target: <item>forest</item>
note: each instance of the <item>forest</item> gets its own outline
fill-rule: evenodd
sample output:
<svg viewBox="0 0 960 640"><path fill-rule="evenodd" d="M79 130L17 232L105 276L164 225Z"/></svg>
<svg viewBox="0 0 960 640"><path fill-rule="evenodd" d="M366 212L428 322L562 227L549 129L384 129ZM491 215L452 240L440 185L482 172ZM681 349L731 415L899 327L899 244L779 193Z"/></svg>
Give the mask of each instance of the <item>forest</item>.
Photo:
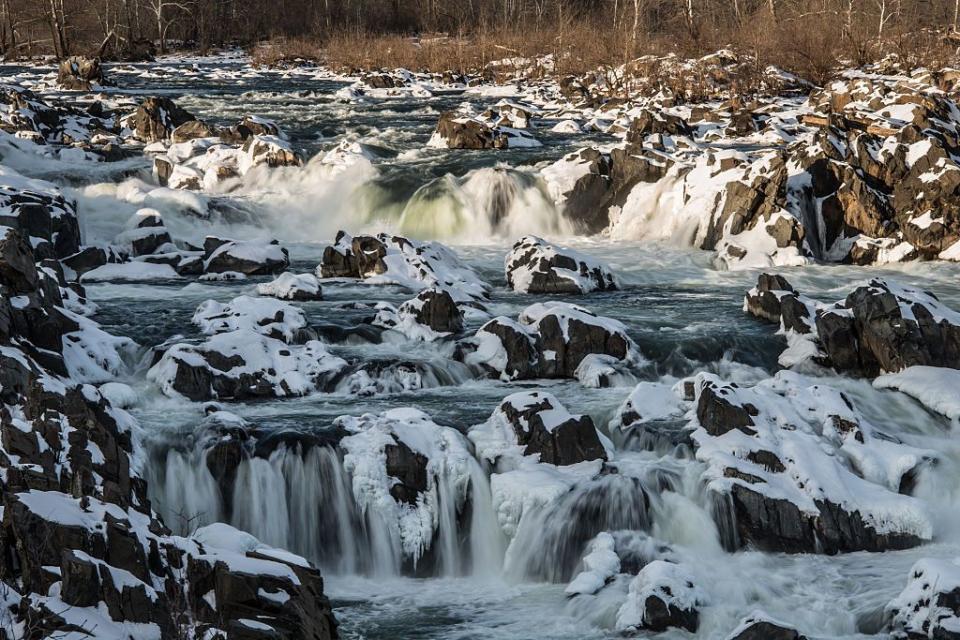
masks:
<svg viewBox="0 0 960 640"><path fill-rule="evenodd" d="M288 57L318 58L329 64L355 67L408 66L436 70L440 67L471 71L493 59L552 54L569 73L619 63L648 53L698 55L727 46L753 54L758 64L775 64L816 79L841 61L862 65L893 52L914 63L940 64L954 52L960 0L277 0L0 0L0 51L6 60L39 56L99 55L105 59L137 60L174 48L204 50L225 46L261 47L261 57L268 63Z"/></svg>

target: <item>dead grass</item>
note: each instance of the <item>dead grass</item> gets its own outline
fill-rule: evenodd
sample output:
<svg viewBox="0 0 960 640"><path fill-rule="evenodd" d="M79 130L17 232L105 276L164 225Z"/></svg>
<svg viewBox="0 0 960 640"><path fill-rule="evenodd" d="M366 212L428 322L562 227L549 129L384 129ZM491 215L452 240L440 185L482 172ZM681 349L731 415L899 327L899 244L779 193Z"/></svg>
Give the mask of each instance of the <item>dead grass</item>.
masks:
<svg viewBox="0 0 960 640"><path fill-rule="evenodd" d="M274 67L297 63L301 61L320 63L324 60L323 50L318 42L304 39L290 39L282 38L260 43L253 47L251 54L254 65L259 66Z"/></svg>

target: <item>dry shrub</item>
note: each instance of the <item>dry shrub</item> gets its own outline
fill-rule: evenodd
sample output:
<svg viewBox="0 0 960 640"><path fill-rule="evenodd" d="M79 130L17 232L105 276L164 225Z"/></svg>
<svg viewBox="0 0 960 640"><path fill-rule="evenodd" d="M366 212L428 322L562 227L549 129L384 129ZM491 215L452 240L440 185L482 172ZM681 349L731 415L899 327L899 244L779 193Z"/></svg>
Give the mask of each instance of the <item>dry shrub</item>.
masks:
<svg viewBox="0 0 960 640"><path fill-rule="evenodd" d="M253 64L257 66L276 67L301 61L316 62L321 62L324 58L322 47L315 41L303 39L294 39L280 38L257 44L251 52Z"/></svg>

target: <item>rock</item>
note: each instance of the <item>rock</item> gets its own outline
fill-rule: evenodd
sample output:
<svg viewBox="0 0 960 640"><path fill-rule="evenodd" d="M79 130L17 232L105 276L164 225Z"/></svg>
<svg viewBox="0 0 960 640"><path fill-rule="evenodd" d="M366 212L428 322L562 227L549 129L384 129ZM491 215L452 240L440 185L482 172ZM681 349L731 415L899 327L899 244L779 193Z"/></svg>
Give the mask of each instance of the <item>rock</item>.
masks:
<svg viewBox="0 0 960 640"><path fill-rule="evenodd" d="M771 619L758 611L743 619L738 627L728 636L727 640L806 640L805 636L801 635L797 630Z"/></svg>
<svg viewBox="0 0 960 640"><path fill-rule="evenodd" d="M759 277L757 286L749 291L745 299L745 311L757 317L779 325L781 320L781 297L797 293L784 277L777 275L771 275L763 273Z"/></svg>
<svg viewBox="0 0 960 640"><path fill-rule="evenodd" d="M132 256L143 256L156 253L162 248L172 246L172 239L165 226L149 226L141 227L126 233L125 237L130 240L132 249Z"/></svg>
<svg viewBox="0 0 960 640"><path fill-rule="evenodd" d="M87 246L76 253L63 259L62 264L74 273L70 275L78 279L86 273L107 264L121 264L129 261L129 256L126 252L111 246L104 247L96 246Z"/></svg>
<svg viewBox="0 0 960 640"><path fill-rule="evenodd" d="M250 276L269 275L282 272L289 267L289 259L287 250L279 246L275 240L269 243L250 241L238 241L208 238L204 244L204 253L203 272L211 274L233 272L241 273Z"/></svg>
<svg viewBox="0 0 960 640"><path fill-rule="evenodd" d="M564 216L574 224L582 233L591 234L600 232L609 225L608 209L614 194L611 157L593 148L585 148L570 154L541 171L555 201L561 203Z"/></svg>
<svg viewBox="0 0 960 640"><path fill-rule="evenodd" d="M642 110L632 121L627 136L628 142L642 144L647 136L654 134L676 136L692 136L692 130L684 119L663 111Z"/></svg>
<svg viewBox="0 0 960 640"><path fill-rule="evenodd" d="M386 303L378 304L378 313L373 322L374 325L398 331L406 335L409 339L430 341L460 332L463 327L463 314L450 294L440 289L427 289L420 292L416 298L406 301L397 309Z"/></svg>
<svg viewBox="0 0 960 640"><path fill-rule="evenodd" d="M506 275L508 284L513 290L526 293L582 294L597 290L603 291L618 289L617 280L609 266L588 256L554 245L534 236L525 236L516 242L506 260Z"/></svg>
<svg viewBox="0 0 960 640"><path fill-rule="evenodd" d="M148 143L167 140L175 129L189 122L197 120L190 113L176 105L171 99L164 97L151 97L144 100L133 114L127 119L127 125L133 130L133 134L138 140Z"/></svg>
<svg viewBox="0 0 960 640"><path fill-rule="evenodd" d="M816 323L819 340L832 366L838 370L861 376L874 377L883 371L895 372L914 365L924 365L960 368L960 314L940 303L932 294L875 278L867 286L858 288L835 307L817 310Z"/></svg>
<svg viewBox="0 0 960 640"><path fill-rule="evenodd" d="M34 255L30 246L20 233L10 228L0 228L0 284L8 288L14 294L28 293L36 290L39 285L39 278L34 261Z"/></svg>
<svg viewBox="0 0 960 640"><path fill-rule="evenodd" d="M497 317L483 325L474 337L460 343L457 356L468 364L482 366L505 380L518 380L538 378L576 378L578 369L589 355L609 356L609 363L628 367L642 360L638 349L622 324L609 318L600 317L581 307L566 303L553 301L532 305L522 312L517 323L505 317Z"/></svg>
<svg viewBox="0 0 960 640"><path fill-rule="evenodd" d="M302 159L287 142L276 136L268 135L252 135L245 140L242 149L243 155L240 160L240 173L245 173L255 166L263 165L268 167L299 166L303 164Z"/></svg>
<svg viewBox="0 0 960 640"><path fill-rule="evenodd" d="M210 138L217 137L219 133L218 129L200 120L190 120L178 126L171 132L170 136L171 142L177 144L200 138Z"/></svg>
<svg viewBox="0 0 960 640"><path fill-rule="evenodd" d="M502 401L497 410L512 428L514 442L524 447L523 456L538 455L540 462L561 466L592 460L607 460L606 453L590 416L576 416L569 413L552 394L537 392L523 392L509 396Z"/></svg>
<svg viewBox="0 0 960 640"><path fill-rule="evenodd" d="M39 258L63 258L80 250L80 231L74 202L65 199L59 189L52 184L39 180L27 180L6 168L5 185L0 186L0 225L13 228L26 238L31 238L33 250Z"/></svg>
<svg viewBox="0 0 960 640"><path fill-rule="evenodd" d="M271 282L257 285L257 291L259 295L276 297L282 300L301 301L318 301L323 299L321 288L315 276L311 274L297 274L285 272Z"/></svg>
<svg viewBox="0 0 960 640"><path fill-rule="evenodd" d="M819 386L792 372L782 372L773 378L745 389L732 383L723 384L707 373L697 376L697 430L692 433L697 459L707 463L712 486L728 500L730 512L717 517L730 517L736 529L736 538L724 541L732 549L749 544L763 550L793 553L836 553L862 550L879 551L916 546L931 535L929 515L916 499L899 493L904 476L891 477L884 474L864 474L862 468L835 453L840 447L862 459L884 455L887 447L897 448L888 455L912 457L919 466L937 457L935 453L892 443L876 432L847 396L832 388ZM819 469L816 479L799 469Z"/></svg>
<svg viewBox="0 0 960 640"><path fill-rule="evenodd" d="M198 345L182 343L170 347L148 373L148 378L158 384L164 393L171 396L182 395L194 401L217 399L241 400L246 399L300 396L324 388L335 380L346 367L346 362L328 352L324 345L311 339L302 345L289 345L282 341L247 328L241 328L214 335Z"/></svg>
<svg viewBox="0 0 960 640"><path fill-rule="evenodd" d="M497 129L477 120L462 116L454 111L442 113L431 141L431 145L454 149L500 149L507 148L509 144L508 137Z"/></svg>
<svg viewBox="0 0 960 640"><path fill-rule="evenodd" d="M476 304L489 298L490 285L485 282L449 248L438 242L423 242L386 234L352 237L341 231L337 235L335 245L326 247L323 254L323 260L317 271L321 277L345 277L360 278L369 283L399 285L411 291L420 291L424 289L440 289L447 292L455 302Z"/></svg>
<svg viewBox="0 0 960 640"><path fill-rule="evenodd" d="M617 612L616 629L622 633L635 633L642 630L661 632L671 628L681 628L695 634L699 626L699 606L703 604L705 597L696 585L692 574L680 565L662 560L655 560L644 567L630 583L627 599Z"/></svg>
<svg viewBox="0 0 960 640"><path fill-rule="evenodd" d="M95 87L104 83L104 77L99 58L88 58L81 56L72 56L60 61L58 69L57 84L60 89L75 91L90 91Z"/></svg>
<svg viewBox="0 0 960 640"><path fill-rule="evenodd" d="M956 640L960 635L957 630L960 623L960 572L955 561L944 559L923 558L915 563L909 573L907 584L903 591L885 606L885 615L889 621L888 625L895 638L918 639L931 638L939 640Z"/></svg>

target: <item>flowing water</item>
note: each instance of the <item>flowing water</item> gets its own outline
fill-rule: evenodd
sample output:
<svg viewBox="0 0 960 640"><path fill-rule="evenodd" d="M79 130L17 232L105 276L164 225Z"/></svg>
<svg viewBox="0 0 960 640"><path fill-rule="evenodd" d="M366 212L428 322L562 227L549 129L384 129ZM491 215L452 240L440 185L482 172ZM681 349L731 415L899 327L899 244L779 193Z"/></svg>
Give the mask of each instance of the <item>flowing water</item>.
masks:
<svg viewBox="0 0 960 640"><path fill-rule="evenodd" d="M722 638L755 608L795 625L811 637L864 637L878 634L883 605L903 588L910 565L921 556L960 556L960 449L950 424L899 393L877 391L867 383L836 377L825 381L847 390L877 427L907 442L942 452L942 461L919 478L917 494L935 505L940 516L936 543L910 551L830 557L722 551L725 528L699 479L700 467L682 447L610 433L607 425L633 385L591 390L569 380L508 384L480 378L452 360L451 345L355 342L330 347L348 359L415 362L427 373L421 389L360 397L346 393L318 394L296 399L231 404L227 407L261 432L256 456L243 462L225 495L201 455L208 435L201 405L165 397L144 378L148 360L132 364L125 380L141 395L133 410L145 428L146 468L155 507L172 528L182 531L223 519L269 543L303 554L321 565L344 638L608 638L627 583L615 582L592 601L567 600L562 589L575 572L586 543L599 531L615 531L642 556L647 534L684 551L710 598L697 637ZM626 283L622 291L594 294L577 302L624 323L648 362L633 372L637 379L671 381L706 369L748 384L773 375L784 340L742 313L742 295L755 281L756 273L718 271L710 254L668 244L571 237L537 175L537 165L604 136L542 134L543 148L502 152L442 151L424 147L440 113L468 99L479 107L494 99L456 93L355 103L338 100L333 94L347 83L320 72L253 73L241 65L199 60L152 69L133 66L114 74L129 94L168 94L199 117L228 125L251 113L275 120L306 155L322 157L344 141L365 144L367 159L337 164L312 161L304 168L249 175L238 191L214 196L152 191L144 160L130 161L113 174L100 167L21 166L23 172L59 181L78 199L86 241L110 242L140 206L158 207L174 237L196 242L210 232L237 238L277 238L291 250L294 271L312 271L337 230L398 232L446 241L495 288L489 311L514 317L536 298L506 289L502 261L512 241L527 231L549 236L609 262ZM545 508L524 515L509 546L493 510L488 469L474 461L466 480L441 473L438 484L439 522L433 553L415 568L401 558L400 546L376 510L361 510L351 496L351 477L335 447L334 418L411 405L461 432L485 420L503 397L521 388L547 388L574 413L587 413L616 443L616 474L584 482ZM173 282L87 285L88 296L101 306L96 318L107 331L132 337L146 349L178 335L196 335L190 319L199 302L251 293L257 279L241 282ZM841 299L855 285L881 272L932 290L946 303L960 309L960 267L946 264L908 264L891 271L817 265L787 272L796 289L823 300ZM397 304L411 296L398 288L325 283L323 302L301 303L313 325L348 329L369 313L348 308L346 302L381 300ZM670 631L662 637L687 637L686 632ZM468 316L468 331L482 321Z"/></svg>

